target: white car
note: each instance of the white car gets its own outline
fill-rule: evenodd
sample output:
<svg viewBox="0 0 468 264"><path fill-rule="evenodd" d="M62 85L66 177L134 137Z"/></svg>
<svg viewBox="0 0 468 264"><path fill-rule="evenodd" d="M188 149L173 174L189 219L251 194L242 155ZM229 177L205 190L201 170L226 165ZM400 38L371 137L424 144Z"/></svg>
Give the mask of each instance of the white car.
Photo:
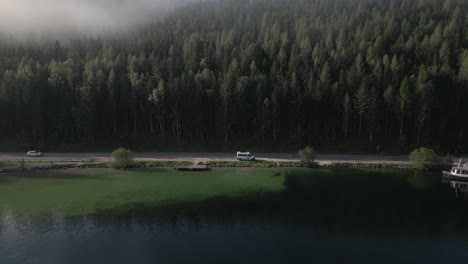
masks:
<svg viewBox="0 0 468 264"><path fill-rule="evenodd" d="M255 161L256 158L255 155L254 155L249 152L242 152L238 151L237 154L237 159L240 161Z"/></svg>
<svg viewBox="0 0 468 264"><path fill-rule="evenodd" d="M34 150L32 151L28 151L26 154L27 157L41 157L43 156L42 152L39 152Z"/></svg>

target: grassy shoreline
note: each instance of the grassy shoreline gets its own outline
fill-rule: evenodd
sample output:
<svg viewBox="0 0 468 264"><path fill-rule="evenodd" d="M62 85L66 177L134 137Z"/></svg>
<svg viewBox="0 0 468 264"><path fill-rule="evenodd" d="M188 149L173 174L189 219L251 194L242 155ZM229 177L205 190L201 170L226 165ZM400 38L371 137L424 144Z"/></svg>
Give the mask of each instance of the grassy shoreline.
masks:
<svg viewBox="0 0 468 264"><path fill-rule="evenodd" d="M197 162L188 160L182 161L167 160L145 161L137 160L129 167L130 169L147 168L173 168L182 166L201 165L205 165L211 168L316 168L339 169L411 169L409 164L378 162L347 162L315 163L311 165L306 165L298 161L270 161L260 160L251 162L233 161L217 161ZM28 161L22 165L21 161L0 162L0 173L6 173L26 171L62 170L69 169L105 169L111 167L111 162L105 161L84 161L80 162L66 161Z"/></svg>

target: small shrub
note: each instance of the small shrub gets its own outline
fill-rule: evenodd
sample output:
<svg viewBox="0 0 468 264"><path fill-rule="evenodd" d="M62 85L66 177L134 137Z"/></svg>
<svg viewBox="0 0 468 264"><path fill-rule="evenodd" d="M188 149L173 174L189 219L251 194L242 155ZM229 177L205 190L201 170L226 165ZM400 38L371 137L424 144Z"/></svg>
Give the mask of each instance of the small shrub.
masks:
<svg viewBox="0 0 468 264"><path fill-rule="evenodd" d="M24 158L23 157L20 161L19 165L20 167L20 171L22 172L26 170L26 163Z"/></svg>
<svg viewBox="0 0 468 264"><path fill-rule="evenodd" d="M307 166L312 166L314 163L316 152L314 149L308 146L307 147L303 149L298 151L298 154L302 163Z"/></svg>
<svg viewBox="0 0 468 264"><path fill-rule="evenodd" d="M216 168L235 168L233 167L245 168L249 167L250 168L269 168L276 167L276 163L275 162L265 161L245 162L239 161L210 161L205 164L206 165Z"/></svg>
<svg viewBox="0 0 468 264"><path fill-rule="evenodd" d="M133 163L131 167L142 168L171 168L179 166L186 166L193 165L193 163L189 161L167 161L160 160L156 161L138 161Z"/></svg>
<svg viewBox="0 0 468 264"><path fill-rule="evenodd" d="M447 155L445 158L441 158L441 164L443 164L445 166L450 166L454 163L453 161L453 157L451 155L447 154Z"/></svg>
<svg viewBox="0 0 468 264"><path fill-rule="evenodd" d="M130 167L133 163L133 154L130 150L122 148L113 151L112 154L112 160L111 167L117 169L124 169Z"/></svg>
<svg viewBox="0 0 468 264"><path fill-rule="evenodd" d="M441 160L439 156L431 149L430 149L422 147L418 149L417 149L410 153L409 157L412 163L412 167L415 169L420 170L428 170L433 169L441 165Z"/></svg>
<svg viewBox="0 0 468 264"><path fill-rule="evenodd" d="M301 162L296 162L292 161L290 162L286 162L282 161L284 162L277 162L277 167L295 168L299 167L303 167L305 165Z"/></svg>

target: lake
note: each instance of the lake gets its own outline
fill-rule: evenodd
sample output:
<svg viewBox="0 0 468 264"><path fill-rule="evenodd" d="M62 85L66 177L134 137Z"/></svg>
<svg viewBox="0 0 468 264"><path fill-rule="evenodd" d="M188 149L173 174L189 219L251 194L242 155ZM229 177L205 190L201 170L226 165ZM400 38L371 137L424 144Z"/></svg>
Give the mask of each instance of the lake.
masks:
<svg viewBox="0 0 468 264"><path fill-rule="evenodd" d="M437 174L425 174L406 171L378 171L299 169L218 169L207 172L177 172L170 169L119 171L105 170L74 170L0 175L0 263L268 263L468 263L468 203L463 186L455 190Z"/></svg>

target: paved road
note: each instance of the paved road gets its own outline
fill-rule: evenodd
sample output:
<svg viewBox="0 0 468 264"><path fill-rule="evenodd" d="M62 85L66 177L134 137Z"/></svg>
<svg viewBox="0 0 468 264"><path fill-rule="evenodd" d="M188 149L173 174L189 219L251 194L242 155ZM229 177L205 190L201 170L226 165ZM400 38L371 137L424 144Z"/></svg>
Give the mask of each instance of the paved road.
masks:
<svg viewBox="0 0 468 264"><path fill-rule="evenodd" d="M148 152L144 153L136 153L134 158L141 160L235 160L235 153L187 153L165 152ZM108 153L44 153L44 156L39 158L27 158L24 153L0 153L0 160L6 161L11 160L19 160L23 158L27 160L60 161L77 161L94 159L101 160L109 160L112 156ZM320 162L377 162L400 163L405 163L409 161L407 156L393 156L371 155L344 155L320 154L316 156L316 160ZM256 153L257 159L266 160L274 160L278 161L297 160L299 159L297 154L277 153Z"/></svg>

